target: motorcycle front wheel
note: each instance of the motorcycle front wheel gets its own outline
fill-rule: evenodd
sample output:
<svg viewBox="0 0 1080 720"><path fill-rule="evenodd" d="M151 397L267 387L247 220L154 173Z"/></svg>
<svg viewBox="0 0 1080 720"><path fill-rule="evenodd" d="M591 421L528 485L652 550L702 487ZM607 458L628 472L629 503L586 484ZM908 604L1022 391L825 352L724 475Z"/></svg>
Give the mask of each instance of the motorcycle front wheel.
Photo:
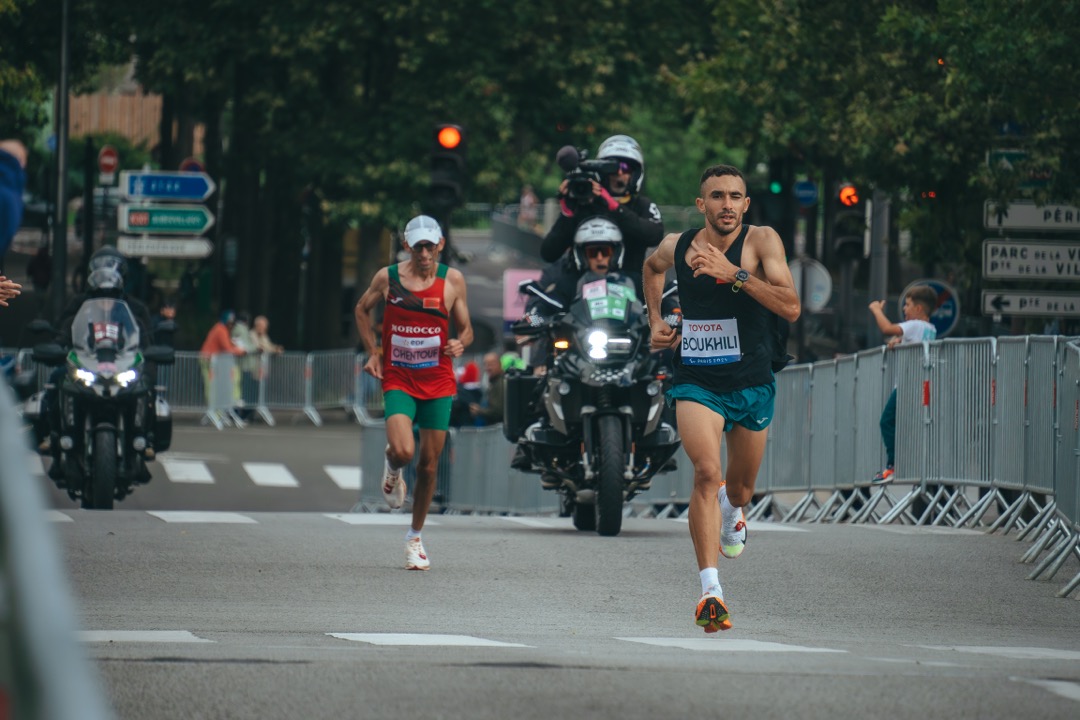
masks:
<svg viewBox="0 0 1080 720"><path fill-rule="evenodd" d="M116 436L114 431L109 429L100 429L95 432L92 463L92 475L90 486L92 496L90 505L91 509L109 510L113 509L114 503L115 484L118 470Z"/></svg>
<svg viewBox="0 0 1080 720"><path fill-rule="evenodd" d="M618 417L606 414L598 419L599 450L597 480L597 490L595 510L596 518L596 531L603 536L617 536L621 530L622 514L624 501L623 486L623 468L625 461L623 427Z"/></svg>

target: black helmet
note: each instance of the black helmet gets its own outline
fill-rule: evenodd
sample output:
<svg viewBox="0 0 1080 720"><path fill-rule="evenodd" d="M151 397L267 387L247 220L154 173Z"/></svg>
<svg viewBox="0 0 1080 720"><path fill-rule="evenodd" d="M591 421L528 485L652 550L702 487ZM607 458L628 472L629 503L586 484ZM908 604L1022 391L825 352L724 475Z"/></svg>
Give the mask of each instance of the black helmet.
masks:
<svg viewBox="0 0 1080 720"><path fill-rule="evenodd" d="M116 271L121 276L121 286L126 279L127 271L127 260L114 246L103 246L94 252L89 261L87 271L89 284L89 276L93 274L95 270L106 268L110 268Z"/></svg>

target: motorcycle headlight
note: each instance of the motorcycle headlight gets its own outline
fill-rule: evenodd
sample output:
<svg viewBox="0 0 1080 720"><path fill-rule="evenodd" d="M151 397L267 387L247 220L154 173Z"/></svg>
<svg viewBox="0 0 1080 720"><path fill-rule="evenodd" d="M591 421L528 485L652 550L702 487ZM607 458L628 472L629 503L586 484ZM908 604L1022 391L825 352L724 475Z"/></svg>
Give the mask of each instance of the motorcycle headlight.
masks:
<svg viewBox="0 0 1080 720"><path fill-rule="evenodd" d="M73 373L75 379L83 383L86 387L90 387L96 380L95 374L82 368L76 368Z"/></svg>
<svg viewBox="0 0 1080 720"><path fill-rule="evenodd" d="M588 354L590 358L597 359L603 359L607 357L608 353L607 347L608 343L608 337L606 333L600 330L593 330L587 335L586 342L588 346Z"/></svg>
<svg viewBox="0 0 1080 720"><path fill-rule="evenodd" d="M600 360L610 357L629 357L633 348L633 341L629 337L610 336L602 330L590 330L586 336L586 342L589 358Z"/></svg>
<svg viewBox="0 0 1080 720"><path fill-rule="evenodd" d="M133 369L129 369L116 375L116 381L120 386L125 388L137 379L138 375L137 371Z"/></svg>

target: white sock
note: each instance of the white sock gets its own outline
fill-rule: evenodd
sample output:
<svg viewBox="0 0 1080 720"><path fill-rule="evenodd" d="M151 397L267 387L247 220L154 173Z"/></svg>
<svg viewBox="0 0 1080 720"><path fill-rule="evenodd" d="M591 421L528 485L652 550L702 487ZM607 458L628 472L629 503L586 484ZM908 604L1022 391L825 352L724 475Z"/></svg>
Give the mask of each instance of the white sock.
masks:
<svg viewBox="0 0 1080 720"><path fill-rule="evenodd" d="M714 566L700 570L699 574L703 595L711 590L716 594L722 598L722 594L718 577L718 570Z"/></svg>
<svg viewBox="0 0 1080 720"><path fill-rule="evenodd" d="M397 477L400 473L400 468L396 469L392 467L390 463L389 458L384 458L385 462L385 472L390 475Z"/></svg>
<svg viewBox="0 0 1080 720"><path fill-rule="evenodd" d="M410 528L406 535L406 542L410 541L414 539L419 539L422 532L414 530Z"/></svg>
<svg viewBox="0 0 1080 720"><path fill-rule="evenodd" d="M731 504L726 493L726 485L719 492L720 504L722 515L723 524L731 529L737 521L738 517L738 509Z"/></svg>

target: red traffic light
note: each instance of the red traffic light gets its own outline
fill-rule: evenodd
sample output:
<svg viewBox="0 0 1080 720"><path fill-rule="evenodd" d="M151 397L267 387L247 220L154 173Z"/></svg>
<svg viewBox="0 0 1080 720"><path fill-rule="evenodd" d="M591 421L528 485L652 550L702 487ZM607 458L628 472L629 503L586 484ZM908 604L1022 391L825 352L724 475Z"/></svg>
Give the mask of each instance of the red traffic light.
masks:
<svg viewBox="0 0 1080 720"><path fill-rule="evenodd" d="M445 149L450 150L456 149L461 144L462 138L461 128L455 125L445 125L437 127L436 139L439 146Z"/></svg>
<svg viewBox="0 0 1080 720"><path fill-rule="evenodd" d="M860 201L857 188L854 185L849 184L841 186L838 196L841 204L849 207L857 205Z"/></svg>

